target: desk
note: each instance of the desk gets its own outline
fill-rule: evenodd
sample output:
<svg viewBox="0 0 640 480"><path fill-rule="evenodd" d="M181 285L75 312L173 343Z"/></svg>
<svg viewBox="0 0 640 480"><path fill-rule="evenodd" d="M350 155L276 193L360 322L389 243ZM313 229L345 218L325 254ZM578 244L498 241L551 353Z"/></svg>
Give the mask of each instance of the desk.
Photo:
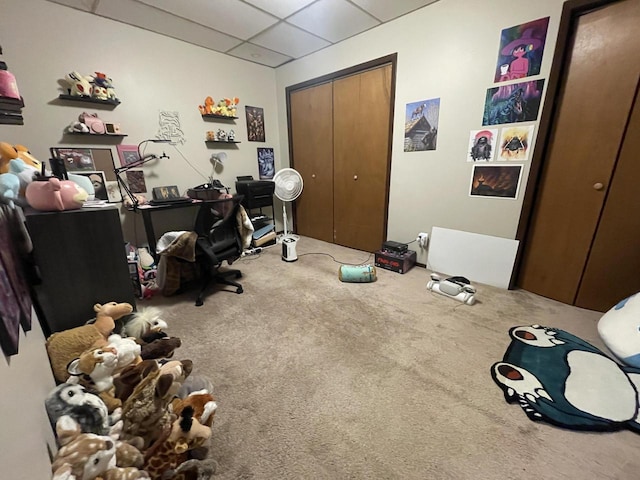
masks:
<svg viewBox="0 0 640 480"><path fill-rule="evenodd" d="M190 202L176 203L171 204L155 205L146 204L138 206L135 211L141 213L143 220L146 235L149 246L149 249L152 256L157 259L156 247L157 243L157 239L153 224L153 218L152 220L153 213L176 209L190 208L201 204L203 200L195 200L195 199Z"/></svg>

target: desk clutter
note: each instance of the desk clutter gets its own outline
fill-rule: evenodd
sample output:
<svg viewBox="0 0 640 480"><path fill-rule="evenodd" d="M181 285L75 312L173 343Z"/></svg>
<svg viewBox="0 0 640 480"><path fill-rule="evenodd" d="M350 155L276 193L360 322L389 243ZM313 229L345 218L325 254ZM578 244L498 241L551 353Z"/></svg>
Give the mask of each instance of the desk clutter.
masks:
<svg viewBox="0 0 640 480"><path fill-rule="evenodd" d="M144 480L166 478L188 478L209 479L215 471L215 460L209 458L210 442L217 405L211 381L205 376L198 375L190 359L174 360L182 341L165 333L167 326L160 309L149 308L134 312L132 304L111 302L94 306L95 318L80 326L57 332L47 338L46 349L58 384L45 398L45 408L60 448L52 461L53 480L76 478L92 479L103 478Z"/></svg>

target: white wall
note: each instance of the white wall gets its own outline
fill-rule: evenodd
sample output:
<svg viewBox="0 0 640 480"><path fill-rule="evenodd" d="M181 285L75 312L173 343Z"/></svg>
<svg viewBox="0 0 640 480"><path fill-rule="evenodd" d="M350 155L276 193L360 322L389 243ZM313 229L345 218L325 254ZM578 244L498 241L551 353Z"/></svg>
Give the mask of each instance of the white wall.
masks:
<svg viewBox="0 0 640 480"><path fill-rule="evenodd" d="M502 29L550 15L549 28L540 75L530 79L548 79L563 0L541 0L534 2L519 0L441 0L411 14L277 69L278 108L283 164L288 163L288 141L285 88L292 85L393 53L398 54L388 229L388 239L406 242L415 239L418 232L429 232L433 226L437 226L513 239L516 233L530 162L525 163L522 182L517 200L469 197L472 164L466 162L470 130L481 129L486 90L492 87ZM405 108L408 103L437 97L441 98L437 150L405 153L403 149ZM426 252L420 252L418 261L426 264ZM358 107L345 104L345 109Z"/></svg>
<svg viewBox="0 0 640 480"><path fill-rule="evenodd" d="M51 465L48 452L56 450L54 436L45 410L44 401L49 392L54 388L55 384L44 345L44 336L36 315L32 311L32 329L26 334L20 329L19 350L17 355L6 357L0 354L0 382L3 394L0 409L0 463L2 470L0 477L15 480L48 479L51 474Z"/></svg>
<svg viewBox="0 0 640 480"><path fill-rule="evenodd" d="M121 124L123 132L129 135L121 143L134 144L157 135L159 111L178 111L187 143L177 147L204 177L195 171L171 145L163 149L172 158L144 167L149 196L153 186L177 184L181 192L188 188L205 182L212 171L211 154L224 149L207 148L204 142L206 130L233 128L241 142L236 149L224 148L229 157L222 170L214 175L233 190L237 175L252 175L258 179L257 147L273 147L276 157L280 157L274 70L147 31L42 0L3 0L0 15L1 43L4 49L4 59L15 76L26 106L23 112L25 126L0 125L0 141L26 145L39 160L48 160L50 146L111 146L117 160L114 144L103 141L81 145L74 143L79 137L62 137L62 130L83 111L97 111L104 120ZM112 110L96 109L91 104L61 103L56 99L62 91L59 81L67 73L74 70L87 74L100 70L112 78L121 104ZM239 96L238 121L217 123L203 121L197 107L204 102L206 95L217 99ZM244 112L245 105L264 107L267 142L248 142ZM125 214L125 238L135 242L132 214ZM144 241L142 225L138 220L135 230L139 241ZM148 151L161 153L163 146L150 144Z"/></svg>

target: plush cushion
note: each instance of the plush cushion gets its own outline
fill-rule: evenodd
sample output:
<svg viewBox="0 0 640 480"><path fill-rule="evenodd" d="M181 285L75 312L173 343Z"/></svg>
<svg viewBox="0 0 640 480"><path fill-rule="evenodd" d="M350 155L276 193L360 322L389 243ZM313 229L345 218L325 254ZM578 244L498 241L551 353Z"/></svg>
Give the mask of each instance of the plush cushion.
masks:
<svg viewBox="0 0 640 480"><path fill-rule="evenodd" d="M636 293L620 302L603 315L598 323L598 333L609 350L624 364L640 368L640 293Z"/></svg>

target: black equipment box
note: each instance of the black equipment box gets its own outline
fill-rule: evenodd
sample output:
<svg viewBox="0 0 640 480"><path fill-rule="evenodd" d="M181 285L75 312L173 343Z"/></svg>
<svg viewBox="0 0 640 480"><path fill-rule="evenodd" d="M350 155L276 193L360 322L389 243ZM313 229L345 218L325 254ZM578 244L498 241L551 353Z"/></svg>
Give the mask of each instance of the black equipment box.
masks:
<svg viewBox="0 0 640 480"><path fill-rule="evenodd" d="M412 250L408 250L403 253L397 253L380 250L375 253L375 266L388 270L403 274L410 270L415 265L417 256L416 252Z"/></svg>
<svg viewBox="0 0 640 480"><path fill-rule="evenodd" d="M391 252L399 254L405 253L408 249L408 245L406 244L394 241L385 241L382 245L382 251L387 252Z"/></svg>
<svg viewBox="0 0 640 480"><path fill-rule="evenodd" d="M265 207L271 207L273 204L273 196L275 189L275 183L270 180L258 180L249 179L245 180L240 180L236 181L235 186L237 194L245 196L244 197L241 203L245 208L250 209Z"/></svg>

